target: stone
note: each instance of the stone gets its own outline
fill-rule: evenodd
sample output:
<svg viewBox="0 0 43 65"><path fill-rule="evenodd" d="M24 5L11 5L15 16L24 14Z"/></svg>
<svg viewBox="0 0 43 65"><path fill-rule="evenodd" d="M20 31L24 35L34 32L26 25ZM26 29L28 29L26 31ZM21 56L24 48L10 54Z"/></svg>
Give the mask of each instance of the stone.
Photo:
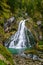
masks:
<svg viewBox="0 0 43 65"><path fill-rule="evenodd" d="M39 60L39 59L37 55L33 55L33 60Z"/></svg>
<svg viewBox="0 0 43 65"><path fill-rule="evenodd" d="M37 21L37 25L41 25L41 21Z"/></svg>

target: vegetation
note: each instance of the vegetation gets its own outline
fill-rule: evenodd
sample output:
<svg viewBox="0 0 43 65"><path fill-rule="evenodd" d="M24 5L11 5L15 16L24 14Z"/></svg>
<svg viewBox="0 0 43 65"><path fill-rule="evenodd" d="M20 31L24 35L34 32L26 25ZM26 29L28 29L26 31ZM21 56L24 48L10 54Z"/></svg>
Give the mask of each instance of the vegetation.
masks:
<svg viewBox="0 0 43 65"><path fill-rule="evenodd" d="M4 61L0 60L0 64L3 65L7 65Z"/></svg>
<svg viewBox="0 0 43 65"><path fill-rule="evenodd" d="M5 48L1 43L0 46L0 61L1 65L3 64L4 65L4 64L8 65L9 64L11 65L15 64L13 62L13 59L11 53L6 49L8 48ZM7 64L7 63L8 63L8 64Z"/></svg>
<svg viewBox="0 0 43 65"><path fill-rule="evenodd" d="M31 30L32 34L34 35L34 39L35 39L37 45L36 46L37 49L43 51L43 0L0 0L0 53L4 59L2 60L0 57L0 65L9 65L6 63L10 63L10 65L13 65L12 55L10 53L3 45L2 47L2 43L4 46L4 43L6 40L7 39L13 34L17 31L19 21L23 19L29 19L26 23L27 28ZM10 31L6 33L4 30L4 23L8 21L7 20L11 17L14 16L16 20L16 24L11 25L11 30ZM36 53L38 52L36 51L35 53L35 50L31 50L31 53L37 54ZM27 49L26 51L28 53L30 53ZM39 20L40 24L37 24ZM5 58L5 62L4 60Z"/></svg>

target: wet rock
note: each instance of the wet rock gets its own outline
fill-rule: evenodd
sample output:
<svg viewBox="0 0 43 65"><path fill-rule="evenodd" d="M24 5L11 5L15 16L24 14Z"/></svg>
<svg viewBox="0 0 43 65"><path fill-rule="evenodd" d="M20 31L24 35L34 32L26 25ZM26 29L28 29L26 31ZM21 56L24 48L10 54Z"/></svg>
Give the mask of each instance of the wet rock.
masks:
<svg viewBox="0 0 43 65"><path fill-rule="evenodd" d="M26 57L26 54L22 53L21 55L22 57Z"/></svg>
<svg viewBox="0 0 43 65"><path fill-rule="evenodd" d="M43 62L40 64L43 65Z"/></svg>
<svg viewBox="0 0 43 65"><path fill-rule="evenodd" d="M34 56L32 54L28 54L27 56L28 58L32 58Z"/></svg>
<svg viewBox="0 0 43 65"><path fill-rule="evenodd" d="M33 55L33 60L39 60L39 57L37 55Z"/></svg>

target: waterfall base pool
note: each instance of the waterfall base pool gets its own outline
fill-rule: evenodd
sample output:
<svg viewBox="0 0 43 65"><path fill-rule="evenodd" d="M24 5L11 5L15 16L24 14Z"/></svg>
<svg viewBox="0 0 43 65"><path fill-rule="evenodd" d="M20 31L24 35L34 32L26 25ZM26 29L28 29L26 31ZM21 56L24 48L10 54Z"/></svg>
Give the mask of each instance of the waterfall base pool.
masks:
<svg viewBox="0 0 43 65"><path fill-rule="evenodd" d="M9 48L7 49L13 54L21 54L25 49L26 48L21 49Z"/></svg>
<svg viewBox="0 0 43 65"><path fill-rule="evenodd" d="M13 54L20 54L27 50L31 50L30 51L34 49L32 48L24 48L20 49L10 48L6 48Z"/></svg>

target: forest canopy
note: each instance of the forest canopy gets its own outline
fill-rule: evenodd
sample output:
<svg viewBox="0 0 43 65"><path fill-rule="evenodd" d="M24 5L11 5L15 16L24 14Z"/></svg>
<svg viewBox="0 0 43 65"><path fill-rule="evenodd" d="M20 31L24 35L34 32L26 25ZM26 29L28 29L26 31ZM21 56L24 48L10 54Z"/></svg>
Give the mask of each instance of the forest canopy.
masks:
<svg viewBox="0 0 43 65"><path fill-rule="evenodd" d="M12 15L11 14L15 16L19 15L20 17L22 13L28 13L28 15L32 17L33 18L34 18L39 19L43 17L43 0L0 0L0 16L2 16L6 18L8 18ZM7 16L6 17L6 15L7 15ZM37 17L38 17L39 18L37 18Z"/></svg>

